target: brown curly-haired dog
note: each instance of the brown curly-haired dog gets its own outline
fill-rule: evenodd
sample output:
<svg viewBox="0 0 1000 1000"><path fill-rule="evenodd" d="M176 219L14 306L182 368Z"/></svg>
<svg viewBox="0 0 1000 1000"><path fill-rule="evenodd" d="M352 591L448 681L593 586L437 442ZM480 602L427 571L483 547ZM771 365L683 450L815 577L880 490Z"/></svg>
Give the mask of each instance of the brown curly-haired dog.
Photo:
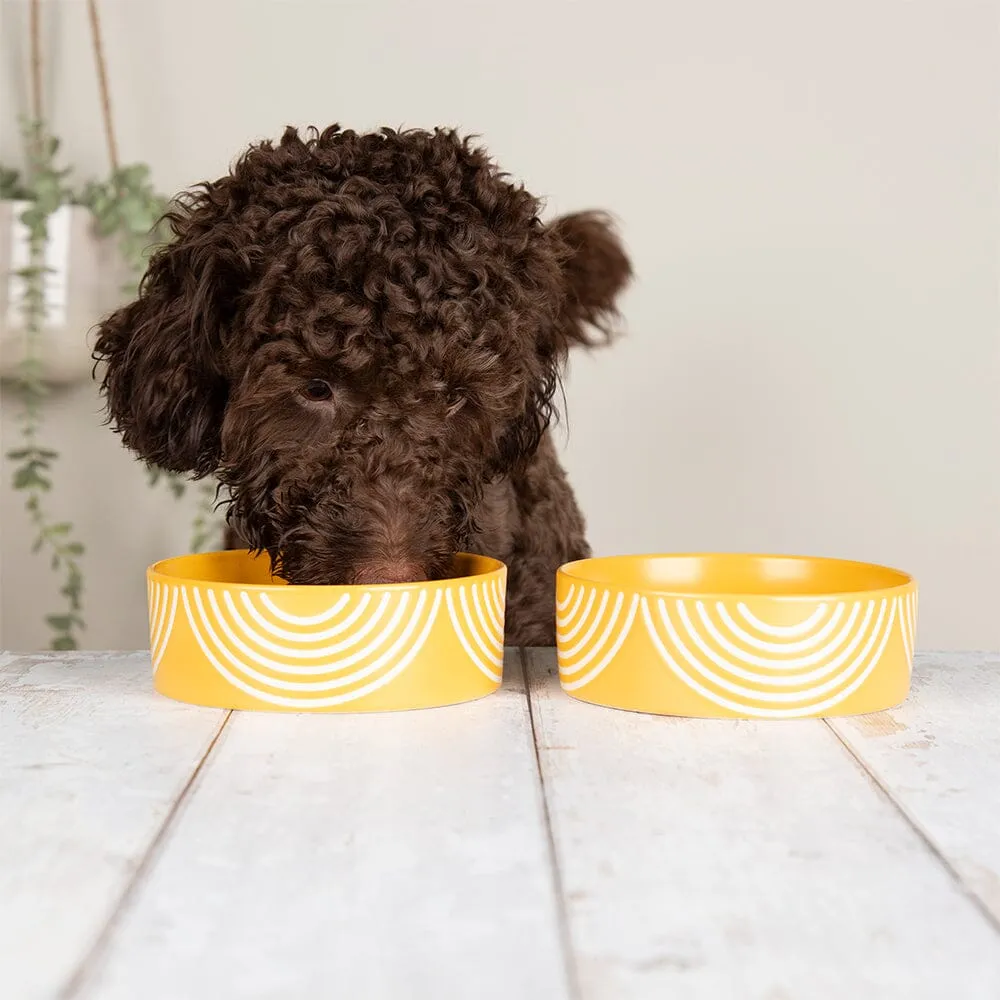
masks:
<svg viewBox="0 0 1000 1000"><path fill-rule="evenodd" d="M611 336L616 296L630 278L630 265L605 216L591 212L542 223L539 200L506 179L486 153L449 130L358 133L334 127L303 137L289 128L279 143L251 146L227 175L183 195L169 218L175 238L153 257L138 298L100 324L95 357L106 364L102 382L109 413L125 444L148 462L165 469L219 477L231 493L229 524L249 546L269 552L276 571L293 584L397 582L447 576L453 554L462 548L494 556L509 564L507 642L549 646L554 640L554 575L559 564L588 555L582 518L548 433L561 366L570 346L594 344Z"/></svg>

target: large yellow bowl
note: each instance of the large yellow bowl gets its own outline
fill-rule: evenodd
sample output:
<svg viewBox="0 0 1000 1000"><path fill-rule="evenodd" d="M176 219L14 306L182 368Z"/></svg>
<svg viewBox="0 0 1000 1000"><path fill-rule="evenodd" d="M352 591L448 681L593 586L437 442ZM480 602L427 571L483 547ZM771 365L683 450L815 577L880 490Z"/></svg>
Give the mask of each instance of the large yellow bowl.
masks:
<svg viewBox="0 0 1000 1000"><path fill-rule="evenodd" d="M499 688L502 673L506 567L496 560L462 553L455 560L455 578L427 583L378 586L290 586L271 576L268 556L255 557L245 551L223 551L168 559L152 566L147 573L151 652L155 688L165 695L186 702L222 708L285 711L353 712L403 710L459 703L485 696Z"/></svg>
<svg viewBox="0 0 1000 1000"><path fill-rule="evenodd" d="M910 688L918 592L913 578L896 570L857 562L803 557L703 554L596 558L568 564L557 573L557 650L561 687L575 698L610 707L677 716L781 719L862 714L888 709L904 700Z"/></svg>

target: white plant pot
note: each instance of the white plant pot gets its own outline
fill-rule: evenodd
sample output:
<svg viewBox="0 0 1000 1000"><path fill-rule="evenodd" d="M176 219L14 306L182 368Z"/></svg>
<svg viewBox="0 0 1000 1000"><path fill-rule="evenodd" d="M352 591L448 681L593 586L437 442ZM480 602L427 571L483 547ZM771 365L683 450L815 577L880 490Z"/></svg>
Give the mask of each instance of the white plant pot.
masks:
<svg viewBox="0 0 1000 1000"><path fill-rule="evenodd" d="M49 217L45 261L45 294L46 316L37 350L42 366L42 379L48 383L67 384L91 379L94 326L122 301L122 290L128 275L113 238L100 237L96 231L88 208L65 204ZM23 313L24 279L16 273L29 263L28 230L19 220L28 203L3 200L0 204L0 379L15 378L26 353L27 337Z"/></svg>

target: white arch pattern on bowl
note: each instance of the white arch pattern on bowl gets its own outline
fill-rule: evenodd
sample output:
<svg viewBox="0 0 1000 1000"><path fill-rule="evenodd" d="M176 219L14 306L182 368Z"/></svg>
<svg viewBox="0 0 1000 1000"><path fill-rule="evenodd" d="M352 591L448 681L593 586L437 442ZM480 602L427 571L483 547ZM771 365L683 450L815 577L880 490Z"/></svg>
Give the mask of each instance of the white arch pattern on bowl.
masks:
<svg viewBox="0 0 1000 1000"><path fill-rule="evenodd" d="M775 714L813 713L815 700L832 691L841 688L830 700L820 702L820 708L832 707L855 690L876 665L891 632L896 610L896 601L883 599L878 604L879 610L874 626L868 627L876 601L870 601L866 619L854 638L854 648L864 639L864 646L850 664L833 677L798 691L763 691L745 687L730 680L725 674L714 671L692 653L670 614L663 599L658 600L659 623L652 617L649 600L643 599L643 612L649 634L662 659L683 682L703 696L721 706L750 714L759 714L762 710L754 702L779 705L807 701L811 704L791 709L774 709ZM703 640L688 620L681 624L686 636L697 647ZM662 637L661 630L666 632L673 647L687 664L689 670L679 665L670 652ZM732 675L740 676L730 663L713 659L714 664ZM737 697L732 699L706 688L702 682L707 682ZM874 657L870 653L881 637L881 642ZM760 683L765 682L762 676L755 679Z"/></svg>
<svg viewBox="0 0 1000 1000"><path fill-rule="evenodd" d="M426 591L421 593L416 607L399 634L391 643L393 633L386 627L370 646L374 650L387 645L371 663L346 675L318 682L289 680L285 677L263 674L235 655L219 638L212 625L197 587L191 587L193 602L188 595L189 587L181 586L181 595L192 633L202 652L212 667L232 685L262 702L289 707L329 707L358 699L385 685L407 668L422 647L435 621L441 601L440 592L436 595L418 635L402 655L398 655L420 624L427 597ZM392 667L358 687L335 695L324 693L364 681L390 663ZM296 697L277 694L261 686L296 692ZM337 671L339 665L327 665L325 673ZM280 665L282 672L287 672L287 667ZM405 610L407 602L399 601Z"/></svg>
<svg viewBox="0 0 1000 1000"><path fill-rule="evenodd" d="M344 652L352 643L340 643L317 650L319 655L326 658L321 664L308 666L293 666L273 659L254 649L236 634L222 612L214 591L208 590L207 597L214 619L233 647L250 660L264 668L294 674L321 674L344 670L368 658L396 630L406 613L409 595L403 594L403 599L397 601L388 621L374 638L370 639L365 646L344 656L331 660L334 654ZM254 641L263 648L294 659L314 657L310 651L276 645L265 637L254 636ZM192 592L200 611L201 589L193 586ZM372 618L379 614L377 609Z"/></svg>
<svg viewBox="0 0 1000 1000"><path fill-rule="evenodd" d="M633 594L621 625L616 634L615 630L625 599L625 594L620 592L616 596L613 609L599 638L583 656L570 663L572 657L590 638L602 622L603 613L610 599L610 591L605 590L599 607L583 639L568 651L563 651L567 633L557 631L557 657L561 682L564 689L568 691L576 690L587 685L604 670L618 652L631 630L639 603L639 596ZM577 676L597 657L601 657L595 666L581 676ZM593 603L591 599L580 618L585 621ZM575 634L579 624L571 630Z"/></svg>
<svg viewBox="0 0 1000 1000"><path fill-rule="evenodd" d="M716 603L716 611L723 623L736 639L751 647L766 652L782 654L788 654L811 649L825 640L833 631L840 620L847 606L845 602L841 602L836 605L832 614L825 617L829 606L825 603L821 604L814 613L805 622L817 624L826 617L825 624L806 638L799 640L792 638L792 634L801 634L802 623L788 627L797 631L788 634L787 641L779 642L762 639L748 632L733 619L724 602L720 601ZM744 618L748 617L759 625L764 625L742 603L738 606ZM850 622L846 627L849 632Z"/></svg>
<svg viewBox="0 0 1000 1000"><path fill-rule="evenodd" d="M285 623L300 626L306 626L320 624L331 619L337 615L350 600L350 594L345 594L330 608L323 612L309 616L294 615L280 608L269 594L265 592L260 595L261 602L274 616Z"/></svg>
<svg viewBox="0 0 1000 1000"><path fill-rule="evenodd" d="M306 616L292 615L280 608L268 593L238 592L238 603L229 590L223 590L221 603L212 588L151 581L148 588L151 657L154 673L159 669L170 638L178 606L182 607L193 636L210 666L233 686L266 703L290 707L328 707L361 698L388 683L408 667L424 645L443 603L447 603L453 630L473 665L494 683L501 681L503 660L505 587L502 578L460 584L456 603L452 588L435 592L387 591L343 595L322 613ZM353 626L358 626L337 643L321 646L309 645L348 631ZM278 621L301 626L295 633L268 619L268 612ZM273 659L268 652L284 657L283 661Z"/></svg>
<svg viewBox="0 0 1000 1000"><path fill-rule="evenodd" d="M178 594L177 589L153 580L149 585L148 590L150 633L150 648L153 674L157 673L172 632L178 603Z"/></svg>
<svg viewBox="0 0 1000 1000"><path fill-rule="evenodd" d="M388 610L391 594L384 593L381 601L363 625L345 639L328 646L304 649L276 643L256 631L243 619L230 594L223 591L223 598L230 615L246 636L262 648L289 658L306 660L323 658L327 661L317 666L293 667L283 663L278 663L256 652L231 632L219 608L214 592L209 591L208 595L212 608L233 644L259 665L292 673L310 674L325 673L346 668L366 658L372 650L378 646L385 634L394 631L406 609L407 600L398 601L389 621L368 645L337 662L337 666L331 667L328 662L330 657L350 649L369 636ZM303 631L296 640L300 643L312 641L313 636ZM371 594L364 594L358 604L367 608ZM356 610L347 617L355 622L358 617ZM331 631L327 629L317 633L317 637Z"/></svg>
<svg viewBox="0 0 1000 1000"><path fill-rule="evenodd" d="M915 654L916 624L918 605L918 591L914 590L903 596L900 611L900 628L909 670L912 674L913 659Z"/></svg>
<svg viewBox="0 0 1000 1000"><path fill-rule="evenodd" d="M265 593L260 595L260 601L278 620L298 619L294 622L300 626L299 631L285 629L270 622L254 604L249 594L243 590L240 595L242 604L258 626L271 635L293 642L306 642L321 641L339 635L351 627L364 612L370 602L372 595L367 593L357 603L356 609L348 616L330 628L310 633L302 633L302 626L329 620L349 602L351 595L345 595L328 611L316 616L292 616L278 609L269 595ZM233 599L228 591L224 593L227 603Z"/></svg>
<svg viewBox="0 0 1000 1000"><path fill-rule="evenodd" d="M641 608L646 631L662 662L687 686L715 704L741 714L762 717L794 717L825 712L851 695L878 665L898 617L907 669L912 670L917 602L915 590L889 598L822 603L799 623L781 625L761 621L741 602L736 610L748 626L771 640L756 637L737 622L720 600L714 603L718 622L713 621L707 601L674 599L672 612L666 599L633 596L633 604L616 629L625 593L618 592L611 615L605 613L612 592L605 589L596 615L589 615L599 588L572 584L556 606L563 611L557 618L559 675L565 691L577 691L592 682L609 664L633 628L636 602ZM578 656L602 623L605 627L598 640L582 656ZM586 624L587 631L582 641L566 646ZM594 668L582 674L584 667L597 656L602 656ZM749 688L737 683L741 678L761 687ZM768 658L760 655L762 649L775 654ZM581 613L586 591L590 597ZM802 672L818 662L823 666ZM846 624L836 630L846 614ZM800 686L797 691L779 689Z"/></svg>
<svg viewBox="0 0 1000 1000"><path fill-rule="evenodd" d="M345 675L318 681L291 679L281 675L298 674L289 666L273 661L266 661L271 673L263 673L238 656L219 636L215 629L216 624L228 639L226 624L219 613L219 604L209 593L209 606L213 614L208 614L199 587L182 587L182 598L193 633L201 646L204 637L210 640L211 647L240 672L266 686L304 693L313 691L320 692L347 687L370 676L395 659L417 629L427 600L426 591L420 594L416 607L396 634L407 608L408 600L400 600L391 620L374 640L363 650L365 657L359 657L357 653L323 665L323 674L339 673L365 660L371 660L366 665ZM429 619L432 625L440 600L440 594ZM188 600L189 588L194 602Z"/></svg>
<svg viewBox="0 0 1000 1000"><path fill-rule="evenodd" d="M461 614L456 606L452 589L446 590L446 602L454 631L465 652L480 671L493 682L499 683L501 679L504 647L503 616L503 595L499 580L469 584L476 613L476 620L472 616L466 596L466 585L460 585L458 589ZM487 610L487 614L483 614L483 605Z"/></svg>
<svg viewBox="0 0 1000 1000"><path fill-rule="evenodd" d="M741 650L719 632L700 601L696 605L704 630L719 646L736 659L735 663L723 657L708 645L693 622L683 601L677 601L676 612L685 631L704 656L721 669L748 681L775 686L792 686L821 679L839 668L854 652L866 633L877 604L871 600L864 607L861 602L854 602L847 624L826 646L808 656L785 659L766 659L753 652ZM805 673L795 672L797 668L807 667L826 659L826 665ZM774 674L761 673L739 666L741 662L750 666L781 672ZM864 614L860 627L854 628L863 606ZM657 605L663 609L661 615L667 615L665 603L661 598Z"/></svg>
<svg viewBox="0 0 1000 1000"><path fill-rule="evenodd" d="M750 626L763 634L779 638L784 637L789 638L808 633L813 630L826 613L828 608L827 603L821 603L813 613L801 622L789 625L780 625L763 622L752 613L745 603L741 602L737 605L739 613Z"/></svg>

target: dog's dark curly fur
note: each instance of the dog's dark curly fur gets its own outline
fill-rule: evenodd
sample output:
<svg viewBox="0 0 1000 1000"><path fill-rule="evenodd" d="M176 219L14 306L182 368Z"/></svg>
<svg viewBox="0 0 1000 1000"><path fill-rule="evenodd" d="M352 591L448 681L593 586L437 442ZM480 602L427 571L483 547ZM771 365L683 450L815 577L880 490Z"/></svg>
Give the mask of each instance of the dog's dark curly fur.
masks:
<svg viewBox="0 0 1000 1000"><path fill-rule="evenodd" d="M116 312L99 327L95 358L106 363L102 383L111 419L127 445L151 464L181 473L216 474L232 493L228 522L249 546L269 552L277 572L293 583L376 583L446 576L453 553L462 548L498 557L509 565L508 643L546 646L553 642L554 573L561 563L588 555L583 521L548 434L561 367L570 346L595 344L611 336L616 296L630 278L630 264L604 215L578 213L543 224L538 200L506 179L485 153L449 130L354 133L335 126L303 138L290 128L277 145L267 142L251 147L226 176L186 194L169 217L175 239L154 256L137 300Z"/></svg>

